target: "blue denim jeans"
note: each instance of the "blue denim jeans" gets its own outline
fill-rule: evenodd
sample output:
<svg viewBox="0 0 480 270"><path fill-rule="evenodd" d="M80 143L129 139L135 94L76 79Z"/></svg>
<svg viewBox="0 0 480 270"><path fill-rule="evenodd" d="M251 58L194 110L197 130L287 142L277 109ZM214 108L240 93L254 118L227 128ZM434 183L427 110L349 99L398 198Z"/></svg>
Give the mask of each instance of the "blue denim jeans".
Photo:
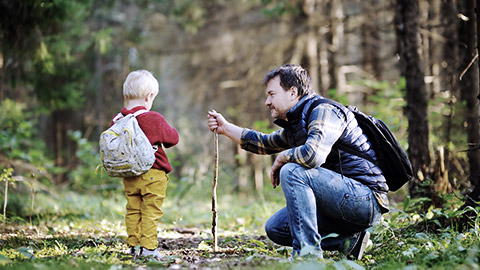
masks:
<svg viewBox="0 0 480 270"><path fill-rule="evenodd" d="M299 254L303 247L310 246L316 251L318 256L322 256L322 250L339 250L346 253L353 248L359 237L361 232L375 224L381 218L381 210L373 194L369 188L361 183L324 168L309 169L295 163L287 163L280 169L280 180L287 206L276 213L266 222L265 229L268 237L277 244L288 246L293 246L293 256ZM329 237L322 240L325 235Z"/></svg>

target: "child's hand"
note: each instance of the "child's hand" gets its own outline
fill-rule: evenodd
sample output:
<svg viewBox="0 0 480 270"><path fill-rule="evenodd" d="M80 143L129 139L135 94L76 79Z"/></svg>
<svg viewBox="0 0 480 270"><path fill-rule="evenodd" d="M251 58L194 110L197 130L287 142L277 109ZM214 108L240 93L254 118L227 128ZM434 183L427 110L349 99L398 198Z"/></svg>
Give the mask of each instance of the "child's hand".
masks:
<svg viewBox="0 0 480 270"><path fill-rule="evenodd" d="M218 134L224 134L225 132L225 128L228 123L225 119L221 114L216 112L215 110L212 110L208 112L208 124L209 128L213 133L216 129Z"/></svg>

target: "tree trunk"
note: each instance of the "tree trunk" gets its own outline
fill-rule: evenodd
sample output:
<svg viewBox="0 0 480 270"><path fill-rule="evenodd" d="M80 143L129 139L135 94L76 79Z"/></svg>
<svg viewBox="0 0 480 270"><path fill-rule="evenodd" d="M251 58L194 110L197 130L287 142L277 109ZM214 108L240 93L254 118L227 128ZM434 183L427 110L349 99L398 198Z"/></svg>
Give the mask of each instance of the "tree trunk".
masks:
<svg viewBox="0 0 480 270"><path fill-rule="evenodd" d="M264 184L264 176L263 172L264 162L264 158L258 155L252 155L253 170L255 186L255 190L258 192L262 192Z"/></svg>
<svg viewBox="0 0 480 270"><path fill-rule="evenodd" d="M100 137L100 135L103 131L105 122L105 114L103 109L104 105L103 98L102 67L102 57L100 52L96 51L95 54L95 63L94 80L96 91L95 97L96 105L96 109L98 117L97 116L96 122L97 136Z"/></svg>
<svg viewBox="0 0 480 270"><path fill-rule="evenodd" d="M53 128L52 130L53 132L53 143L55 158L55 165L61 168L64 166L64 159L63 155L64 143L64 120L63 113L59 111L52 112L52 118L51 116ZM65 173L61 172L56 175L55 179L56 183L54 184L61 184L64 180L64 174Z"/></svg>
<svg viewBox="0 0 480 270"><path fill-rule="evenodd" d="M449 94L448 106L449 110L448 114L446 115L444 131L445 151L444 153L447 170L452 167L451 163L449 143L451 142L454 122L455 109L455 105L459 99L458 78L459 49L458 44L458 26L457 7L454 0L448 0L443 3L441 18L441 24L446 25L443 36L448 37L444 46L443 51L444 66L443 77L447 88L446 90Z"/></svg>
<svg viewBox="0 0 480 270"><path fill-rule="evenodd" d="M246 189L248 185L249 171L248 172L247 161L248 157L247 152L242 150L239 145L235 145L235 153L238 177L237 186L238 184L238 191L243 193Z"/></svg>
<svg viewBox="0 0 480 270"><path fill-rule="evenodd" d="M425 90L427 94L427 97L431 95L432 90L431 83L432 74L431 70L430 49L430 45L431 39L428 30L425 30L425 26L429 23L429 12L431 4L430 1L417 0L419 6L418 7L419 12L418 21L418 33L420 41L419 43L419 47L421 51L421 56L423 65L422 68L424 72L424 78L425 86ZM420 26L421 25L424 27L420 28Z"/></svg>
<svg viewBox="0 0 480 270"><path fill-rule="evenodd" d="M307 21L308 27L308 31L306 39L306 54L308 61L309 73L312 79L312 85L314 92L318 94L319 87L319 62L318 51L317 30L316 32L318 18L316 10L318 0L305 0L303 6L304 13L308 16Z"/></svg>
<svg viewBox="0 0 480 270"><path fill-rule="evenodd" d="M441 0L433 0L430 5L429 20L430 25L429 30L431 38L430 45L431 64L432 82L432 90L435 95L438 95L441 91L441 87L442 77L440 76L441 66L441 61L443 60L442 53L442 45L443 45L440 41L441 34L440 29L438 26L442 24L440 23L441 15Z"/></svg>
<svg viewBox="0 0 480 270"><path fill-rule="evenodd" d="M320 84L321 86L319 92L321 96L327 96L328 91L331 87L331 78L329 70L330 70L329 58L328 43L326 36L328 32L328 28L322 25L319 30L320 41L319 42L319 51L320 77Z"/></svg>
<svg viewBox="0 0 480 270"><path fill-rule="evenodd" d="M3 101L5 99L4 94L3 88L4 82L3 83L4 71L4 59L3 54L0 50L0 101Z"/></svg>
<svg viewBox="0 0 480 270"><path fill-rule="evenodd" d="M403 67L403 73L406 77L407 99L407 109L409 133L408 138L409 147L408 152L416 179L410 182L409 190L411 195L421 195L430 197L431 192L420 189L419 182L425 180L429 173L428 169L430 162L428 143L429 128L428 127L428 112L427 95L425 87L424 78L423 63L419 53L420 46L419 41L419 27L418 23L419 17L419 8L418 1L412 0L398 0L397 5L397 31Z"/></svg>
<svg viewBox="0 0 480 270"><path fill-rule="evenodd" d="M479 5L477 1L477 4L475 8L476 17L477 27L477 42L476 46L477 50L477 53L480 53L480 45L479 47L480 41L480 3ZM480 77L480 62L478 59L477 61L479 74L479 79ZM480 102L480 90L478 96L477 94L477 98ZM480 80L479 82L479 90L480 88Z"/></svg>
<svg viewBox="0 0 480 270"><path fill-rule="evenodd" d="M363 58L363 64L365 71L372 75L377 80L381 80L382 76L381 62L380 58L380 45L381 47L380 32L378 26L378 20L376 12L376 8L379 6L378 0L365 1L365 3L367 12L367 16L362 27L362 39L363 37L362 48L364 57Z"/></svg>
<svg viewBox="0 0 480 270"><path fill-rule="evenodd" d="M338 95L342 95L343 93L339 86L338 81L340 63L339 58L344 38L344 23L343 4L341 0L332 0L331 3L331 9L330 13L331 23L331 27L330 31L332 36L331 47L332 61L332 74L331 78L335 81L332 82L336 90Z"/></svg>
<svg viewBox="0 0 480 270"><path fill-rule="evenodd" d="M469 172L469 180L474 187L480 184L479 180L480 176L480 147L479 102L477 98L479 91L479 73L477 45L477 37L475 7L475 1L465 0L465 14L469 19L462 22L460 37L461 43L465 45L465 52L463 62L461 66L461 72L460 83L462 98L466 103L466 108L465 115L468 148Z"/></svg>

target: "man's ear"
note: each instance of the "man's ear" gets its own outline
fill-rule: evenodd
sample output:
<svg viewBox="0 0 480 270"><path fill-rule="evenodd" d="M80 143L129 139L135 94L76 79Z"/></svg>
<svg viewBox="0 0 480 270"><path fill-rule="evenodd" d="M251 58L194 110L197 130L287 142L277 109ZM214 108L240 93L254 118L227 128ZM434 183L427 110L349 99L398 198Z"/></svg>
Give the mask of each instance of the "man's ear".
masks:
<svg viewBox="0 0 480 270"><path fill-rule="evenodd" d="M289 90L289 92L292 98L298 98L298 88L294 86L292 86Z"/></svg>

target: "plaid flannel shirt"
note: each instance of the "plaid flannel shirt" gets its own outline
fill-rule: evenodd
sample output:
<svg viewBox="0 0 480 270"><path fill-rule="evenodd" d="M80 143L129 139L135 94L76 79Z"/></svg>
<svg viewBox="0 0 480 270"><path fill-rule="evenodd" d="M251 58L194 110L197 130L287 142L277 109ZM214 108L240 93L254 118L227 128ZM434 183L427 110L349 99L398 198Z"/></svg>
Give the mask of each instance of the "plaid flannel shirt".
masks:
<svg viewBox="0 0 480 270"><path fill-rule="evenodd" d="M266 134L246 128L242 130L241 143L242 149L258 154L274 154L286 150L285 154L288 162L296 163L304 166L308 168L320 167L325 161L333 145L342 134L346 126L346 124L343 113L337 107L327 104L321 104L313 109L311 115L316 118L308 122L308 136L304 145L294 147L287 142L283 128L269 134Z"/></svg>
<svg viewBox="0 0 480 270"><path fill-rule="evenodd" d="M327 104L321 104L313 109L311 114L316 119L311 119L308 123L308 132L307 139L304 145L294 147L287 142L283 128L269 134L266 134L246 128L242 129L241 144L242 149L258 154L266 155L278 153L285 150L286 157L288 161L302 165L308 168L313 168L320 167L325 161L331 150L333 145L341 136L346 126L346 121L342 112L337 107ZM387 194L379 192L373 191L373 193L384 212L389 212L389 204Z"/></svg>

